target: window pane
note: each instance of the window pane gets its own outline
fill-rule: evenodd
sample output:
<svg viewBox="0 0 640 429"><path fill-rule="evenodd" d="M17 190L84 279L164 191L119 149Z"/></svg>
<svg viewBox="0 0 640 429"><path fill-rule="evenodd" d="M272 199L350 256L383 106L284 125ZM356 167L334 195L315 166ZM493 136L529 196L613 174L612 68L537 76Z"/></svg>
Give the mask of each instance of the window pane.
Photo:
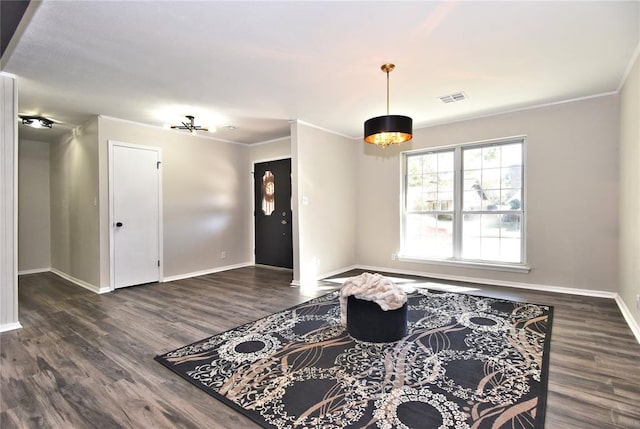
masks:
<svg viewBox="0 0 640 429"><path fill-rule="evenodd" d="M521 214L464 214L463 219L462 258L488 261L517 263L521 261Z"/></svg>
<svg viewBox="0 0 640 429"><path fill-rule="evenodd" d="M500 261L516 263L521 261L521 239L514 239L502 238L501 241L500 257Z"/></svg>
<svg viewBox="0 0 640 429"><path fill-rule="evenodd" d="M477 210L481 205L481 199L475 191L465 191L463 195L463 210Z"/></svg>
<svg viewBox="0 0 640 429"><path fill-rule="evenodd" d="M490 169L486 169L482 170L482 180L481 185L484 190L500 189L501 179L501 168L492 168Z"/></svg>
<svg viewBox="0 0 640 429"><path fill-rule="evenodd" d="M503 189L501 192L501 210L522 210L521 197L521 193L520 189Z"/></svg>
<svg viewBox="0 0 640 429"><path fill-rule="evenodd" d="M454 155L453 151L428 153L421 155L412 155L407 157L407 178L405 207L407 212L418 211L452 211L454 199Z"/></svg>
<svg viewBox="0 0 640 429"><path fill-rule="evenodd" d="M420 175L413 175L413 174L407 176L407 186L409 189L414 188L421 188L422 186L423 181L423 177L420 173Z"/></svg>
<svg viewBox="0 0 640 429"><path fill-rule="evenodd" d="M513 166L508 168L501 168L501 188L520 188L522 180L522 167L517 166Z"/></svg>
<svg viewBox="0 0 640 429"><path fill-rule="evenodd" d="M441 211L449 211L453 210L453 200L454 196L453 192L438 192L438 202L436 210Z"/></svg>
<svg viewBox="0 0 640 429"><path fill-rule="evenodd" d="M274 176L271 171L266 171L262 178L262 211L266 216L270 216L273 212L275 208L275 185Z"/></svg>
<svg viewBox="0 0 640 429"><path fill-rule="evenodd" d="M479 186L482 179L482 170L478 169L471 170L464 170L464 190L478 189L478 185Z"/></svg>
<svg viewBox="0 0 640 429"><path fill-rule="evenodd" d="M442 152L438 153L438 172L452 172L454 169L454 154L451 150L447 152Z"/></svg>
<svg viewBox="0 0 640 429"><path fill-rule="evenodd" d="M515 144L505 145L501 147L501 167L522 166L522 143Z"/></svg>
<svg viewBox="0 0 640 429"><path fill-rule="evenodd" d="M481 237L500 237L500 215L486 214L481 214Z"/></svg>
<svg viewBox="0 0 640 429"><path fill-rule="evenodd" d="M480 243L480 259L484 260L493 261L500 261L500 238L486 238L482 237Z"/></svg>
<svg viewBox="0 0 640 429"><path fill-rule="evenodd" d="M500 209L500 202L501 192L498 190L485 190L486 199L482 201L482 210L496 210Z"/></svg>
<svg viewBox="0 0 640 429"><path fill-rule="evenodd" d="M477 237L467 237L463 240L462 253L462 258L466 259L477 260L481 260L481 238Z"/></svg>
<svg viewBox="0 0 640 429"><path fill-rule="evenodd" d="M407 197L406 205L407 211L423 211L422 197L422 193L420 189L408 189L406 199Z"/></svg>
<svg viewBox="0 0 640 429"><path fill-rule="evenodd" d="M521 214L501 214L500 231L500 236L503 238L520 238L521 234Z"/></svg>
<svg viewBox="0 0 640 429"><path fill-rule="evenodd" d="M428 211L432 211L437 210L437 193L433 192L431 193L423 193L423 210Z"/></svg>
<svg viewBox="0 0 640 429"><path fill-rule="evenodd" d="M482 168L482 162L481 158L482 154L482 149L478 148L479 149L465 149L463 152L463 162L465 170L480 169Z"/></svg>
<svg viewBox="0 0 640 429"><path fill-rule="evenodd" d="M491 146L482 148L482 169L500 167L501 163L500 150L500 146Z"/></svg>
<svg viewBox="0 0 640 429"><path fill-rule="evenodd" d="M481 237L481 223L480 225L482 215L478 214L465 214L463 217L463 235L466 237Z"/></svg>
<svg viewBox="0 0 640 429"><path fill-rule="evenodd" d="M409 211L419 211L423 209L422 200L422 174L409 174L407 177L406 202L406 209ZM415 158L409 158L408 161L413 161ZM413 164L415 167L416 163Z"/></svg>
<svg viewBox="0 0 640 429"><path fill-rule="evenodd" d="M453 191L454 187L454 177L453 172L448 172L444 173L438 173L438 191L442 192L445 191Z"/></svg>
<svg viewBox="0 0 640 429"><path fill-rule="evenodd" d="M412 214L406 216L405 251L408 255L425 257L442 258L450 258L453 254L453 228L452 215L422 214Z"/></svg>
<svg viewBox="0 0 640 429"><path fill-rule="evenodd" d="M463 175L464 184L463 209L470 211L513 210L522 211L522 178L523 174L522 161L522 143L501 146L497 145L481 148L463 149L463 154L465 161ZM472 194L471 190L475 191L477 195Z"/></svg>
<svg viewBox="0 0 640 429"><path fill-rule="evenodd" d="M423 156L408 156L407 159L407 175L422 175Z"/></svg>
<svg viewBox="0 0 640 429"><path fill-rule="evenodd" d="M423 155L424 162L423 167L423 173L437 173L438 169L437 154L435 153L431 153L429 154Z"/></svg>
<svg viewBox="0 0 640 429"><path fill-rule="evenodd" d="M436 174L426 174L424 175L423 186L423 191L432 192L437 192L438 188L438 175Z"/></svg>

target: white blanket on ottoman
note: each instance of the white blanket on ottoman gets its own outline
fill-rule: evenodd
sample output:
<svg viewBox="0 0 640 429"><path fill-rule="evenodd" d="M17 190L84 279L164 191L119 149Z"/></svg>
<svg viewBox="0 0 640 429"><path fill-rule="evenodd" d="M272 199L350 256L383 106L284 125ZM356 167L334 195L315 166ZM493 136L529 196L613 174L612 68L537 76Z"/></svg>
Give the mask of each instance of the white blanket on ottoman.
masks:
<svg viewBox="0 0 640 429"><path fill-rule="evenodd" d="M376 302L384 311L399 309L406 303L407 297L403 288L395 284L387 278L379 274L375 273L374 274L366 272L358 276L349 278L343 285L340 291L341 321L344 326L347 322L347 301L349 296L353 296L358 299Z"/></svg>

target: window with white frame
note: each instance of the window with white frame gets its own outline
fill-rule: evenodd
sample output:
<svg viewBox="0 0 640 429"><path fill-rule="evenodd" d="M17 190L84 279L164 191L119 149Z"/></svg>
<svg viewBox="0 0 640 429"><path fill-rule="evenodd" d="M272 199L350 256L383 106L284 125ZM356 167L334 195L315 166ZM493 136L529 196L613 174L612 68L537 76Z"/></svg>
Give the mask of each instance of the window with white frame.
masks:
<svg viewBox="0 0 640 429"><path fill-rule="evenodd" d="M404 154L404 182L402 228L402 256L412 258L503 264L524 264L524 239L523 226L525 213L524 190L524 138L519 138L480 144L472 144Z"/></svg>

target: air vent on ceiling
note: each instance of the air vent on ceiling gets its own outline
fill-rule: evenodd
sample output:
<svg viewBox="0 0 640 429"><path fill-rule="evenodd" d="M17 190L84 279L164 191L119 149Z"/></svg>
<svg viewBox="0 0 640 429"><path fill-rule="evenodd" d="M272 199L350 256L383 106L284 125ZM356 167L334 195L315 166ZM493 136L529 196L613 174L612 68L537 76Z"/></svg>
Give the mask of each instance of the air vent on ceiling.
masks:
<svg viewBox="0 0 640 429"><path fill-rule="evenodd" d="M468 98L464 92L458 92L456 93L449 94L442 96L438 97L442 102L446 104L465 100Z"/></svg>

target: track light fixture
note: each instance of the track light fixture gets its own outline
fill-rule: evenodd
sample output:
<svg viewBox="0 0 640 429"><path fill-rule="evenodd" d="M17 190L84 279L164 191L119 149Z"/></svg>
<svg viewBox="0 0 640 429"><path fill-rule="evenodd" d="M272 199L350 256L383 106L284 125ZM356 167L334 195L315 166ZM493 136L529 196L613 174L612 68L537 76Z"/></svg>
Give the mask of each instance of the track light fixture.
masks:
<svg viewBox="0 0 640 429"><path fill-rule="evenodd" d="M54 122L51 120L41 116L37 116L19 115L23 123L21 124L29 126L33 128L51 128Z"/></svg>

